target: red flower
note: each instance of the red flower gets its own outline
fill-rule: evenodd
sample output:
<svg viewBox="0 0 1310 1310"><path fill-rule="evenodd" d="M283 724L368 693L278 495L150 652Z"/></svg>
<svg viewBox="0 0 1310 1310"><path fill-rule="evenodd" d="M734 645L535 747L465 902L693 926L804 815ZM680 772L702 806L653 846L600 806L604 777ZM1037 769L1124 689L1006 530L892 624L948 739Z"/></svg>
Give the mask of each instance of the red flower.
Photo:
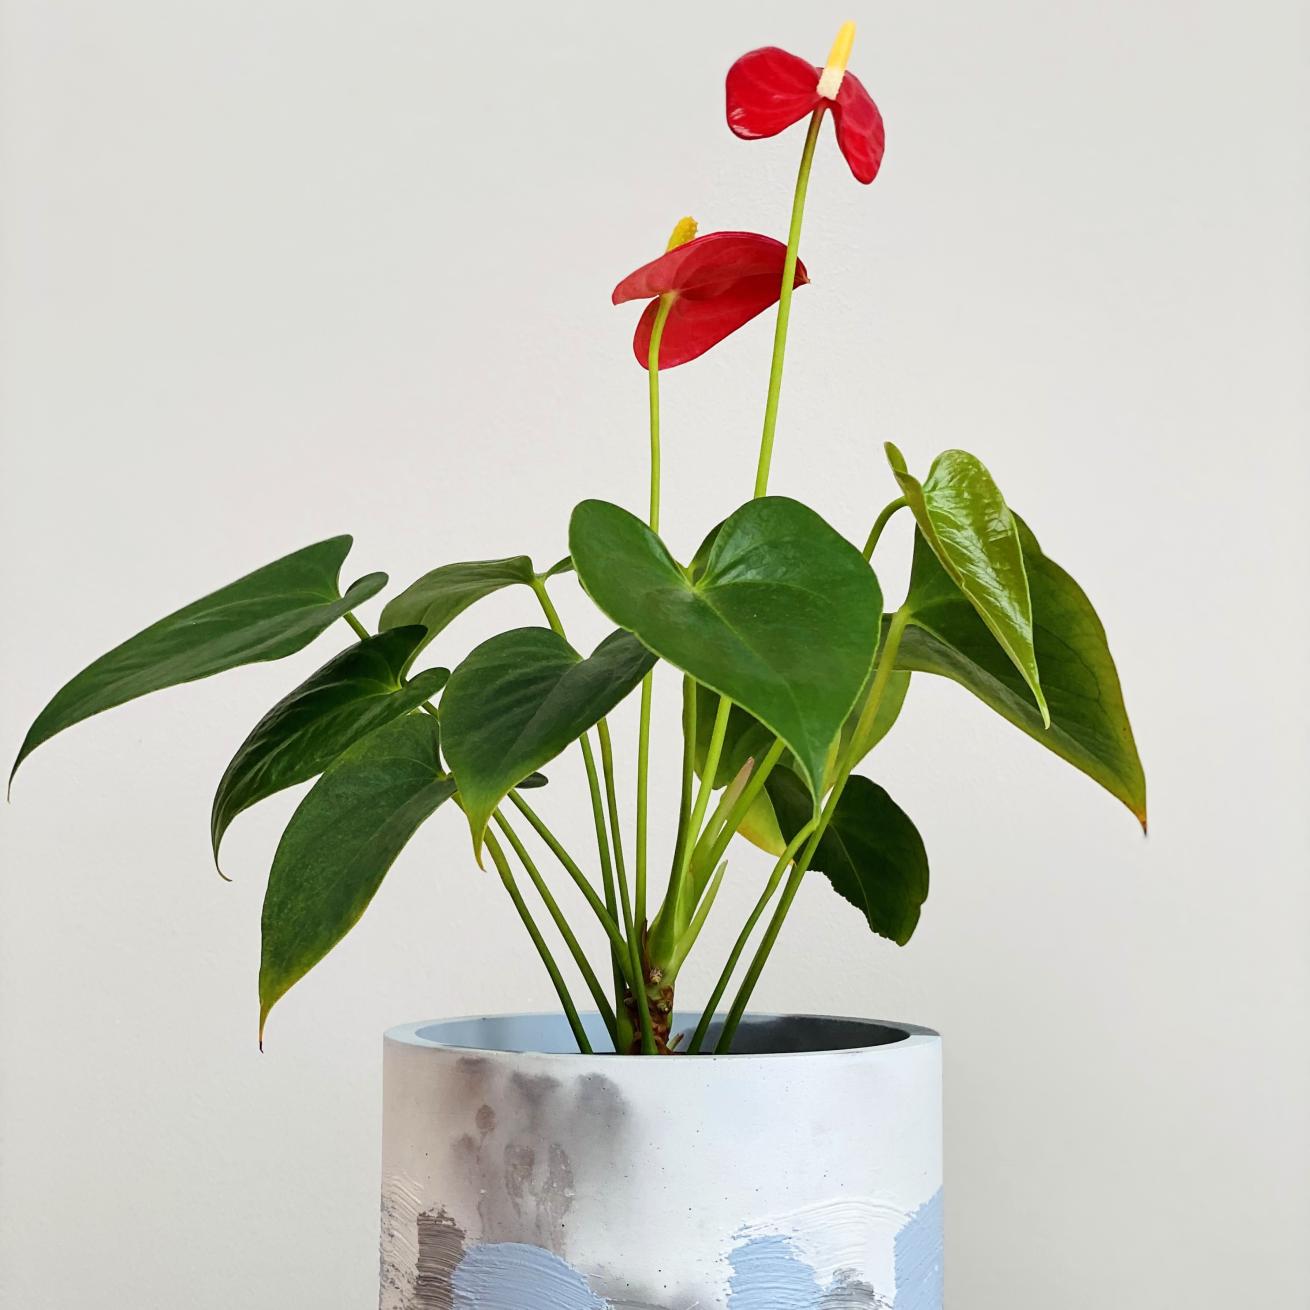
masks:
<svg viewBox="0 0 1310 1310"><path fill-rule="evenodd" d="M884 153L885 135L881 113L863 85L853 74L844 71L854 27L844 30L825 69L774 46L751 51L732 64L726 79L727 121L733 133L744 140L774 136L823 106L831 107L839 147L858 181L869 184L878 174Z"/></svg>
<svg viewBox="0 0 1310 1310"><path fill-rule="evenodd" d="M714 232L679 245L625 277L613 291L613 304L651 297L634 335L634 354L643 367L648 365L652 328L662 296L673 296L660 345L659 368L666 369L693 360L779 300L786 246L773 238L749 232ZM809 282L804 266L798 260L794 286Z"/></svg>

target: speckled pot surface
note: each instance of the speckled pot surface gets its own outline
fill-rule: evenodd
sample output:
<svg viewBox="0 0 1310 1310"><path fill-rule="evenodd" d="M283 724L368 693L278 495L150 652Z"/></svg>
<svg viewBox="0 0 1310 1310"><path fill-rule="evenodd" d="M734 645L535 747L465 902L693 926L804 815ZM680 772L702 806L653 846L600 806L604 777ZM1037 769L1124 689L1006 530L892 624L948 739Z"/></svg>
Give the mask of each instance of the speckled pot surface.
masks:
<svg viewBox="0 0 1310 1310"><path fill-rule="evenodd" d="M513 1015L408 1025L386 1034L380 1310L942 1310L941 1038L913 1025L811 1016L750 1016L742 1023L732 1056L637 1058L577 1055L562 1016ZM605 1046L604 1029L595 1020L597 1050Z"/></svg>

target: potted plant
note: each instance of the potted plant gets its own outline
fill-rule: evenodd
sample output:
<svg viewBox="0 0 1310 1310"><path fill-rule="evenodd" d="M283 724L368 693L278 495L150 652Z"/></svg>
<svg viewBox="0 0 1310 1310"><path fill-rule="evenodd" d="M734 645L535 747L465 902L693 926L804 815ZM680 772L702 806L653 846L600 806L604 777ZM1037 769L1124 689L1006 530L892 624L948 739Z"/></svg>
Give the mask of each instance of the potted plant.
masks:
<svg viewBox="0 0 1310 1310"><path fill-rule="evenodd" d="M772 47L746 53L727 73L727 125L746 141L807 123L787 240L678 222L666 250L618 283L614 303L645 302L633 345L649 383L650 496L644 517L597 499L573 509L564 558L542 570L524 556L440 565L388 600L372 633L354 612L388 583L378 572L339 586L351 539L342 535L298 550L163 618L77 673L36 717L13 766L62 729L149 692L298 651L331 627L352 641L266 713L240 746L216 787L210 828L215 860L231 820L275 792L314 780L286 827L272 862L262 917L259 1040L271 1009L357 922L411 835L439 809L462 812L477 863L498 876L559 996L559 1013L411 1023L386 1035L381 1299L384 1310L593 1310L721 1305L740 1310L870 1307L939 1310L942 1302L940 1039L923 1027L874 1020L751 1014L748 1004L803 879L816 871L886 939L908 942L929 889L926 849L911 819L869 775L872 752L895 724L914 674L945 676L1104 787L1145 824L1144 778L1103 630L1083 591L1041 548L976 456L950 448L921 475L888 443L889 495L862 542L848 541L810 507L769 489L792 294L808 280L799 252L808 180L827 119L854 178L871 184L882 163L885 130L875 102L847 66L855 28L844 26L824 67ZM753 496L677 551L660 540L660 372L698 358L753 317L777 307ZM735 841L763 848L773 865L709 996L682 1010L678 975L714 907ZM454 617L484 597L509 587L538 611L528 624L483 641L450 671L427 658ZM543 768L569 749L581 751L594 819L595 851L569 850L551 828ZM682 747L678 812L652 820L648 804L657 663L681 673L680 704L660 706L658 723L680 720ZM901 603L889 605L872 562L883 531L896 516L914 531L912 566ZM589 655L570 644L551 592L579 585L615 628ZM635 797L620 797L608 716L628 695L639 696ZM607 959L590 960L543 867L574 887L608 943ZM580 1007L563 963L590 998Z"/></svg>

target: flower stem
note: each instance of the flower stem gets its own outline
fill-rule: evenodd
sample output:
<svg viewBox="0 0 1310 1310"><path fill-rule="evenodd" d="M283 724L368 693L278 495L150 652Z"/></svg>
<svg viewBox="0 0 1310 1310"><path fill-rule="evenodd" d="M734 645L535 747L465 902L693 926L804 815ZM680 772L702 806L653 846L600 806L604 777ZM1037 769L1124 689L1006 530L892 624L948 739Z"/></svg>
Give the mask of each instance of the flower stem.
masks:
<svg viewBox="0 0 1310 1310"><path fill-rule="evenodd" d="M772 457L790 313L807 190L815 150L826 105L822 103L812 114L796 184L776 322L772 361L754 493L756 498L766 495Z"/></svg>
<svg viewBox="0 0 1310 1310"><path fill-rule="evenodd" d="M605 1023L612 1042L617 1044L617 1035L615 1014L588 959L541 873L518 835L501 812L498 810L491 816L506 838L532 882L573 959Z"/></svg>
<svg viewBox="0 0 1310 1310"><path fill-rule="evenodd" d="M650 672L642 681L640 702L637 779L635 852L634 921L639 932L644 930L647 912L648 806L650 745L654 674ZM674 295L666 295L660 298L653 324L648 359L648 385L650 448L649 528L658 534L660 518L661 467L659 365L660 348L665 325L674 300Z"/></svg>
<svg viewBox="0 0 1310 1310"><path fill-rule="evenodd" d="M836 780L818 821L793 867L777 907L739 989L716 1047L717 1054L729 1051L737 1028L814 854L833 818L855 762L849 750L838 768ZM909 609L903 605L893 616L879 656L870 693L851 741L858 741L865 734L875 715L894 667L902 636L909 617Z"/></svg>
<svg viewBox="0 0 1310 1310"><path fill-rule="evenodd" d="M866 560L870 560L884 530L890 520L897 511L905 507L908 503L903 496L892 501L881 510L873 524L863 549L863 554Z"/></svg>
<svg viewBox="0 0 1310 1310"><path fill-rule="evenodd" d="M494 834L487 832L484 841L505 887L544 964L554 986L581 1053L594 1054L578 1013L561 973L516 884L506 856Z"/></svg>

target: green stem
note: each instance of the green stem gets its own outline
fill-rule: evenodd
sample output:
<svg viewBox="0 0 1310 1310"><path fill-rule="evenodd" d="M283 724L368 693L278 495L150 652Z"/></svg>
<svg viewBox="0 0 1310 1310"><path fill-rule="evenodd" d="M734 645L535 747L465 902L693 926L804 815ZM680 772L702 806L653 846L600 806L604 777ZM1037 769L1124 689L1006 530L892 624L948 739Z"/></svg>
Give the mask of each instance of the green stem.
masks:
<svg viewBox="0 0 1310 1310"><path fill-rule="evenodd" d="M759 920L781 882L786 869L799 847L808 837L816 821L812 820L797 833L778 859L764 888L735 943L704 1010L688 1049L689 1054L699 1053L718 1006L735 970L741 956Z"/></svg>
<svg viewBox="0 0 1310 1310"><path fill-rule="evenodd" d="M651 722L653 698L653 672L646 675L641 685L637 774L635 859L634 921L639 931L644 930L647 912L648 807ZM664 328L675 297L669 294L661 296L652 327L648 358L648 387L650 454L649 504L648 523L652 532L658 533L660 520L661 470L659 359Z"/></svg>
<svg viewBox="0 0 1310 1310"><path fill-rule="evenodd" d="M518 835L501 812L497 810L493 814L493 820L507 839L533 884L571 955L605 1023L612 1042L617 1043L617 1035L615 1013L588 959L541 873Z"/></svg>
<svg viewBox="0 0 1310 1310"><path fill-rule="evenodd" d="M700 782L671 876L668 893L652 927L651 936L651 957L663 969L671 957L678 940L686 930L696 906L689 875L694 851L698 842L720 760L732 705L728 697L721 697Z"/></svg>
<svg viewBox="0 0 1310 1310"><path fill-rule="evenodd" d="M739 989L716 1048L717 1053L729 1052L737 1028L814 854L834 815L852 770L854 762L849 751L839 765L835 784L824 806L819 821L794 865L777 907ZM852 741L860 740L872 722L893 671L902 636L909 617L909 609L903 605L893 616L880 653L870 693Z"/></svg>
<svg viewBox="0 0 1310 1310"><path fill-rule="evenodd" d="M343 617L352 629L361 640L368 639L371 635L368 630L353 613L348 611Z"/></svg>
<svg viewBox="0 0 1310 1310"><path fill-rule="evenodd" d="M679 817L672 864L674 871L679 867L689 835L690 820L695 780L695 756L697 732L697 685L689 675L683 675L683 713L682 717L683 747Z"/></svg>
<svg viewBox="0 0 1310 1310"><path fill-rule="evenodd" d="M698 860L695 852L693 856L693 869L712 869L716 867L760 794L786 748L781 740L775 740L774 744L765 755L753 772L750 780L732 804L715 835L709 851Z"/></svg>
<svg viewBox="0 0 1310 1310"><path fill-rule="evenodd" d="M826 104L820 104L811 117L796 184L776 322L772 361L754 493L756 498L766 495L772 457L790 313L807 190L814 154Z"/></svg>
<svg viewBox="0 0 1310 1310"><path fill-rule="evenodd" d="M902 497L892 501L881 510L873 524L863 549L863 553L866 560L870 560L878 542L887 524L896 512L907 505L906 499Z"/></svg>
<svg viewBox="0 0 1310 1310"><path fill-rule="evenodd" d="M627 982L627 944L613 916L597 894L589 879L545 823L516 790L509 792L509 799L533 828L574 882L593 911L614 948L621 953L620 960Z"/></svg>
<svg viewBox="0 0 1310 1310"><path fill-rule="evenodd" d="M617 921L619 909L599 775L593 750L588 734L583 734L579 740L587 779L602 879L605 906L611 918ZM627 1036L627 1017L622 1005L625 990L627 950L614 947L612 962L616 1009L621 1039ZM551 630L566 640L560 616L549 595L545 579L538 576L533 579L532 586Z"/></svg>
<svg viewBox="0 0 1310 1310"><path fill-rule="evenodd" d="M660 298L653 323L648 358L648 385L650 448L650 482L648 523L653 532L659 532L661 476L659 356L664 327L675 298L671 293Z"/></svg>
<svg viewBox="0 0 1310 1310"><path fill-rule="evenodd" d="M627 936L631 974L636 980L632 993L638 1016L643 1054L656 1054L657 1050L650 1013L642 948L642 932L635 923L628 887L622 847L611 737L606 722L602 719L597 726L610 822L616 877Z"/></svg>
<svg viewBox="0 0 1310 1310"><path fill-rule="evenodd" d="M554 986L581 1053L593 1054L592 1048L561 973L516 884L507 859L494 834L489 832L485 836L485 844L520 917L533 942Z"/></svg>

